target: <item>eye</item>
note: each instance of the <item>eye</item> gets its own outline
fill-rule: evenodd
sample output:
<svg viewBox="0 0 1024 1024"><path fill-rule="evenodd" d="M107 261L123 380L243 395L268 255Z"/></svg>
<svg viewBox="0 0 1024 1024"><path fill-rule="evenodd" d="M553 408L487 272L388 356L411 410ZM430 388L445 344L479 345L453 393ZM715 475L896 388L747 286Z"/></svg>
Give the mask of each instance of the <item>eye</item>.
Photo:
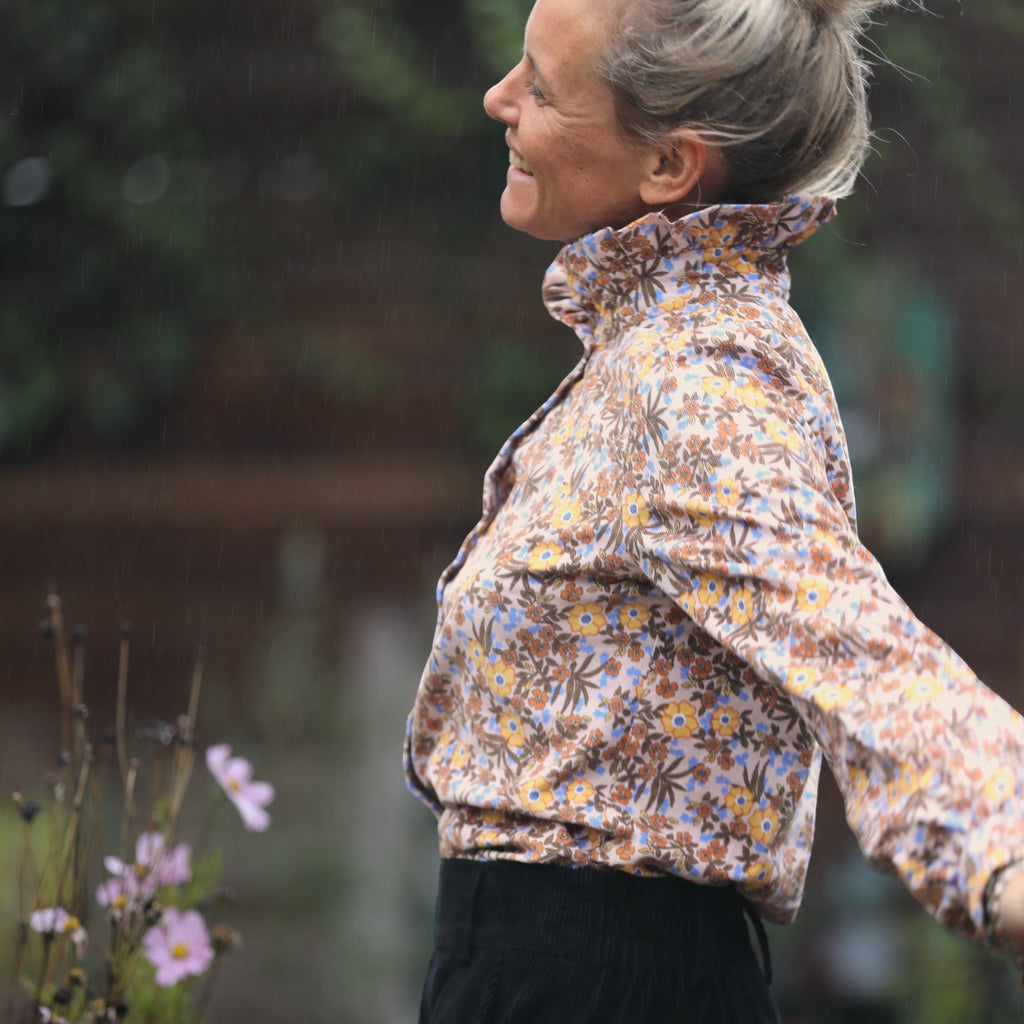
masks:
<svg viewBox="0 0 1024 1024"><path fill-rule="evenodd" d="M543 94L533 81L529 80L525 82L524 87L529 94L539 101L543 101L545 98Z"/></svg>

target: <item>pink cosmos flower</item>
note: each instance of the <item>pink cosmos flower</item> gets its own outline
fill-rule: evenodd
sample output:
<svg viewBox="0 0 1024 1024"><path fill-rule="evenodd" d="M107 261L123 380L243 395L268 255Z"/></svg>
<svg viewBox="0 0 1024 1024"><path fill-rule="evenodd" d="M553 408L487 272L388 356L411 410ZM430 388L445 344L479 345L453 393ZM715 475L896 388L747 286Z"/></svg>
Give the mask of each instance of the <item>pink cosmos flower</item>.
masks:
<svg viewBox="0 0 1024 1024"><path fill-rule="evenodd" d="M163 911L159 922L147 930L143 937L141 947L143 955L155 969L155 983L161 987L171 987L187 976L203 974L213 959L214 953L203 917L197 910L180 911L175 908L168 908Z"/></svg>
<svg viewBox="0 0 1024 1024"><path fill-rule="evenodd" d="M271 819L265 808L274 798L274 788L270 783L251 781L252 765L242 757L231 757L231 747L225 743L208 748L206 754L207 765L212 775L239 811L246 829L253 831L264 831L269 825Z"/></svg>
<svg viewBox="0 0 1024 1024"><path fill-rule="evenodd" d="M190 863L191 849L185 842L167 849L165 837L160 832L145 832L137 838L135 853L135 862L129 865L115 857L106 857L103 863L112 876L97 888L96 899L101 906L124 910L150 900L163 886L183 884L192 878Z"/></svg>
<svg viewBox="0 0 1024 1024"><path fill-rule="evenodd" d="M30 914L29 923L32 929L45 935L67 935L75 946L76 954L79 958L85 957L88 947L88 935L78 918L59 907L38 909Z"/></svg>

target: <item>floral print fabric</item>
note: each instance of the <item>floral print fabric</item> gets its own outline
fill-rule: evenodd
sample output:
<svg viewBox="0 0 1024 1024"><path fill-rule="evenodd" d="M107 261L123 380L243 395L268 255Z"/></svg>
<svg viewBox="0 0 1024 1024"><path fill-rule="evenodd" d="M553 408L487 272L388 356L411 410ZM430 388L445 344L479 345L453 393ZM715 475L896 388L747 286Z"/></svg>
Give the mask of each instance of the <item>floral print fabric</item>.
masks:
<svg viewBox="0 0 1024 1024"><path fill-rule="evenodd" d="M574 328L585 346L582 359L549 399L506 443L486 476L483 515L440 581L437 634L408 725L406 760L409 783L438 816L442 856L588 864L736 886L771 920L791 920L800 901L812 839L819 766L823 752L844 795L849 820L869 861L898 875L944 925L984 940L983 888L992 870L1024 854L1021 719L910 613L858 539L845 441L826 372L787 298L786 251L833 215L831 202L796 196L773 206L713 206L676 222L654 213L621 230L601 230L564 248L545 278L545 299L552 314Z"/></svg>

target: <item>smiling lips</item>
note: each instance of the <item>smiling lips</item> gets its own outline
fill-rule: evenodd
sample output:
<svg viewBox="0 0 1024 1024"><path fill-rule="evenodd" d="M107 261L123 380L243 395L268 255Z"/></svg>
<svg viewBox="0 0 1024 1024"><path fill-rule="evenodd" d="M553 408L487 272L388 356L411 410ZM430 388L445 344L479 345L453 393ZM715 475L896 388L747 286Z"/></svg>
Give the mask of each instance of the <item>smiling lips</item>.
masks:
<svg viewBox="0 0 1024 1024"><path fill-rule="evenodd" d="M510 166L527 174L532 176L532 172L528 165L522 157L510 149L509 152L509 162Z"/></svg>

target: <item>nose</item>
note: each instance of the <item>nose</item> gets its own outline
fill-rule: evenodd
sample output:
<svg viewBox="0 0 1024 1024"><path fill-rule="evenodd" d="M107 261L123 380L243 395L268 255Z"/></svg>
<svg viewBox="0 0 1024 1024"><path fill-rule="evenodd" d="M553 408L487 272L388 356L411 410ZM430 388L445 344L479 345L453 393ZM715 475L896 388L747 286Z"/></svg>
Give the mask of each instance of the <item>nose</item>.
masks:
<svg viewBox="0 0 1024 1024"><path fill-rule="evenodd" d="M516 117L516 108L511 87L511 80L515 72L514 68L485 93L483 104L485 111L492 119L511 125Z"/></svg>

